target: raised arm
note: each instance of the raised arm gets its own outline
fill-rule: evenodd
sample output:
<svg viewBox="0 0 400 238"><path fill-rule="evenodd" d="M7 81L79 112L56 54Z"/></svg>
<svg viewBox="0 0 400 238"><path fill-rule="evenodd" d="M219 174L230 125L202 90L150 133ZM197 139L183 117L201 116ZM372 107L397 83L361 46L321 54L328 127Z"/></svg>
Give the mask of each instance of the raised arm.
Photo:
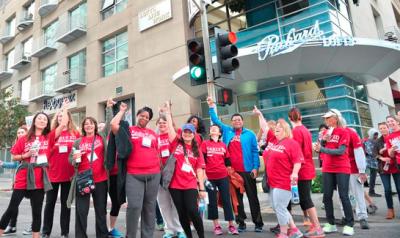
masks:
<svg viewBox="0 0 400 238"><path fill-rule="evenodd" d="M215 110L216 106L216 105L210 96L207 99L207 103L209 107L209 112L212 123L217 125L222 128L223 131L228 128L230 128L230 126L225 124L219 119L217 114Z"/></svg>
<svg viewBox="0 0 400 238"><path fill-rule="evenodd" d="M105 139L111 131L111 121L113 118L113 112L112 107L115 103L110 97L107 101L106 108L106 115L105 126L103 132L101 134Z"/></svg>
<svg viewBox="0 0 400 238"><path fill-rule="evenodd" d="M111 131L115 134L117 134L118 131L120 126L120 122L124 116L126 111L127 111L128 107L126 103L121 102L120 106L119 107L119 111L110 122L111 126Z"/></svg>
<svg viewBox="0 0 400 238"><path fill-rule="evenodd" d="M177 136L176 130L175 130L173 121L170 109L170 104L171 103L167 102L163 104L160 109L160 114L164 114L166 118L167 122L168 130L169 142L173 142Z"/></svg>
<svg viewBox="0 0 400 238"><path fill-rule="evenodd" d="M55 128L55 138L58 138L63 130L66 128L67 128L69 120L68 113L68 109L69 101L66 97L63 102L63 104L60 112L58 112L62 114L62 117L61 122L57 128ZM56 117L58 115L57 113ZM57 121L57 118L56 119Z"/></svg>
<svg viewBox="0 0 400 238"><path fill-rule="evenodd" d="M260 129L262 130L262 133L267 133L270 128L269 128L268 124L263 115L261 111L254 105L253 113L257 116L258 116Z"/></svg>

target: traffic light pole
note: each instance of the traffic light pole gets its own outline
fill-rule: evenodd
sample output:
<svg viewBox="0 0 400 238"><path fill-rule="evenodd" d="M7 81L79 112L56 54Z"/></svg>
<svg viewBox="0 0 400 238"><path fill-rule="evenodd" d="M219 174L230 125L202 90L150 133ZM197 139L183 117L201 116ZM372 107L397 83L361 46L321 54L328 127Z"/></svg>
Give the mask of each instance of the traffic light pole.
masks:
<svg viewBox="0 0 400 238"><path fill-rule="evenodd" d="M213 70L212 63L212 59L209 40L209 35L208 22L207 17L206 4L204 0L200 0L201 26L202 24L202 34L204 49L205 60L206 66L207 86L208 94L213 100L215 102L217 101L216 98L215 83Z"/></svg>

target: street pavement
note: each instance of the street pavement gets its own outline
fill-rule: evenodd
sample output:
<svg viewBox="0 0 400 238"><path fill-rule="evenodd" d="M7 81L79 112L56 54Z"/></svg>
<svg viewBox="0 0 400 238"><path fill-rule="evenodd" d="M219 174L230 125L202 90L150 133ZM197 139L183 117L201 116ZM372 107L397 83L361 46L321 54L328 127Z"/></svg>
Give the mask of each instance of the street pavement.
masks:
<svg viewBox="0 0 400 238"><path fill-rule="evenodd" d="M383 197L374 199L378 207L376 214L369 217L370 230L361 230L358 221L355 225L355 234L353 237L371 238L376 237L383 238L387 237L394 238L400 238L400 208L397 196L393 196L397 218L391 221L385 220L386 210L386 203ZM253 232L254 226L251 222L248 203L246 197L244 198L246 210L248 214L247 225L248 231L240 234L240 237L257 238L264 238L275 237L269 230L269 228L276 225L276 218L270 206L268 195L260 192L259 196L264 223L264 230L261 234ZM30 225L31 217L30 205L28 200L24 199L19 208L19 213L17 227L17 234L12 237L30 237L22 235L22 231ZM11 178L0 177L0 214L3 214L8 205L11 194L10 188ZM59 200L56 205L53 228L52 237L60 237L59 215L60 209ZM325 211L321 209L322 199L322 194L313 194L313 200L317 208L321 223L325 222ZM95 237L95 219L93 207L91 207L88 218L88 237ZM294 218L296 223L300 229L304 230L302 223L302 213L299 206L294 206ZM124 233L125 230L125 221L126 209L122 207L117 224L117 228ZM205 237L214 237L212 223L211 221L205 221ZM75 211L75 207L72 207L70 237L74 237ZM335 205L335 215L337 219L341 218L340 206ZM376 187L377 192L383 195L383 187L379 183ZM327 237L343 237L342 233L328 234ZM154 237L161 238L164 233L160 231L155 231ZM221 223L225 232L227 228L227 223L223 221ZM227 233L219 237L231 237ZM223 218L222 210L220 210L220 217ZM334 204L338 204L336 196ZM343 228L338 226L339 232ZM376 179L380 182L380 178ZM108 206L110 209L110 201ZM136 237L140 237L139 233Z"/></svg>

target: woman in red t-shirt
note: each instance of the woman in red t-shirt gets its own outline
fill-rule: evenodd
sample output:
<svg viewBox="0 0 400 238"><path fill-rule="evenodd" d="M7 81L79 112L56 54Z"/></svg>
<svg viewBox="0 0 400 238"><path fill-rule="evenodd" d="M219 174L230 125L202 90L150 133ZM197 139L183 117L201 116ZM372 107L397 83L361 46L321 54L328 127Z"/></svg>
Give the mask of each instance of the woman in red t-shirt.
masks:
<svg viewBox="0 0 400 238"><path fill-rule="evenodd" d="M153 112L151 108L147 107L143 107L137 111L137 125L129 127L130 133L130 141L126 142L132 144L132 151L126 162L127 169L126 184L126 194L128 204L126 222L126 237L136 237L138 226L139 218L141 218L141 234L146 234L145 237L153 237L156 213L156 202L159 184L160 184L160 161L158 153L158 136L153 130L147 127L149 122L153 116ZM113 119L111 123L113 133L116 134L118 132L120 122L127 110L127 104L121 103L118 114Z"/></svg>
<svg viewBox="0 0 400 238"><path fill-rule="evenodd" d="M105 128L102 132L98 132L97 121L91 117L86 117L83 121L81 126L82 130L82 134L81 138L75 141L70 156L72 163L77 169L79 174L90 169L92 170L93 178L95 185L95 189L91 194L92 196L96 219L95 223L96 227L96 237L108 237L108 231L106 219L107 196L108 184L108 176L105 164L106 164L105 152L106 146L106 139L110 129L110 123L112 116L112 107L114 103L112 99L108 99L106 105L106 123ZM75 237L83 238L87 238L86 229L87 231L87 220L90 203L90 193L81 194L75 189L77 191L70 191L76 193L76 208ZM70 186L74 188L75 184Z"/></svg>
<svg viewBox="0 0 400 238"><path fill-rule="evenodd" d="M74 173L74 168L69 162L69 155L72 149L73 144L80 135L73 122L71 114L68 110L68 100L64 100L64 101L61 111L54 116L51 125L51 131L49 135L50 150L49 161L49 167L48 171L50 180L52 184L53 189L46 193L46 202L44 211L44 215L42 231L42 237L49 237L51 233L53 225L54 210L58 195L59 187L61 191L61 211L60 215L61 237L67 237L69 233L70 215L70 208L67 207L67 200L72 178Z"/></svg>
<svg viewBox="0 0 400 238"><path fill-rule="evenodd" d="M2 235L12 216L17 213L19 205L24 197L29 197L32 205L32 237L36 238L40 238L41 219L41 215L44 196L44 193L51 189L51 185L47 176L48 140L48 135L50 131L50 121L47 115L41 112L36 114L33 119L33 123L26 136L21 137L11 149L11 153L13 156L13 160L21 162L16 171L13 191L8 208L1 218L0 223L0 236Z"/></svg>
<svg viewBox="0 0 400 238"><path fill-rule="evenodd" d="M380 131L382 135L378 140L377 145L377 152L379 156L379 160L382 168L380 176L383 184L385 193L385 197L388 209L386 219L394 219L395 215L393 207L393 202L391 186L391 175L394 181L399 200L400 203L400 171L398 167L399 164L397 159L400 157L398 150L400 138L400 119L396 116L388 116L386 119L386 123L382 123L378 124ZM389 164L387 170L384 170L385 164ZM393 131L389 135L389 127Z"/></svg>
<svg viewBox="0 0 400 238"><path fill-rule="evenodd" d="M300 112L297 108L293 108L288 112L288 117L292 126L293 139L298 142L302 151L304 157L304 161L299 172L298 190L299 190L300 205L303 211L305 218L305 222L311 222L311 226L305 235L307 237L311 237L320 236L324 234L320 226L316 209L315 208L311 196L311 187L312 179L314 179L316 174L315 169L312 153L312 138L311 134L307 128L302 124L302 117Z"/></svg>
<svg viewBox="0 0 400 238"><path fill-rule="evenodd" d="M348 156L349 139L349 135L347 131L344 127L344 121L340 112L335 109L331 109L322 116L325 120L326 125L330 128L324 132L323 139L322 137L323 142L315 144L314 149L322 155L323 159L322 169L323 175L323 184L324 190L323 199L328 223L324 225L323 229L325 233L337 232L335 222L332 197L334 189L338 186L339 195L342 203L345 216L345 225L342 233L345 235L354 235L354 221L352 209L349 197L349 184L351 169L350 160Z"/></svg>
<svg viewBox="0 0 400 238"><path fill-rule="evenodd" d="M199 238L204 238L204 228L202 219L199 214L197 200L198 196L203 199L207 195L205 190L204 181L204 171L205 165L203 156L195 139L195 127L189 123L183 125L181 134L179 137L173 127L172 118L170 112L169 103L165 103L161 108L160 113L165 114L168 124L168 133L170 145L170 151L176 159L175 169L169 188L170 193L176 207L181 225L187 237L192 238L192 235L190 227L190 221L192 222L198 234Z"/></svg>
<svg viewBox="0 0 400 238"><path fill-rule="evenodd" d="M233 222L234 218L230 196L229 186L228 171L231 165L229 157L229 153L224 143L220 141L221 135L221 128L217 125L210 125L210 140L203 141L201 148L201 152L203 153L206 165L205 171L208 179L212 184L214 189L207 188L209 198L208 213L208 219L213 220L214 226L214 231L215 235L222 235L223 233L218 220L218 211L217 192L216 188L218 188L219 196L222 201L224 211L225 219L229 223L228 232L235 235L239 234L239 233Z"/></svg>
<svg viewBox="0 0 400 238"><path fill-rule="evenodd" d="M277 216L280 229L280 233L276 235L278 238L297 237L301 237L302 235L301 231L297 228L290 213L287 208L287 206L292 198L291 185L297 183L299 171L304 160L300 147L296 141L292 139L292 135L289 124L283 119L278 119L275 130L276 142L269 144L263 154L264 162L265 163L268 176L268 182L271 189L270 191L270 195L272 206Z"/></svg>

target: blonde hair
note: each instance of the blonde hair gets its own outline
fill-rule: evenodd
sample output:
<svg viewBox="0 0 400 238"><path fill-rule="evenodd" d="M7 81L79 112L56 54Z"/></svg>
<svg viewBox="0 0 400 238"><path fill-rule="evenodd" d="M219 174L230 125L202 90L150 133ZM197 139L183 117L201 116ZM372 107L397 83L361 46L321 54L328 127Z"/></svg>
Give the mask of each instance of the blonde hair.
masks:
<svg viewBox="0 0 400 238"><path fill-rule="evenodd" d="M276 126L281 126L283 128L284 132L284 137L287 138L292 138L292 133L290 125L287 123L285 119L281 118L277 120L277 122Z"/></svg>
<svg viewBox="0 0 400 238"><path fill-rule="evenodd" d="M70 133L74 132L78 132L76 125L73 122L72 118L72 114L68 111L67 113L69 120L67 126L68 130ZM63 111L60 111L56 113L52 119L51 126L51 130L53 130L57 128L59 126L58 117L62 112Z"/></svg>

